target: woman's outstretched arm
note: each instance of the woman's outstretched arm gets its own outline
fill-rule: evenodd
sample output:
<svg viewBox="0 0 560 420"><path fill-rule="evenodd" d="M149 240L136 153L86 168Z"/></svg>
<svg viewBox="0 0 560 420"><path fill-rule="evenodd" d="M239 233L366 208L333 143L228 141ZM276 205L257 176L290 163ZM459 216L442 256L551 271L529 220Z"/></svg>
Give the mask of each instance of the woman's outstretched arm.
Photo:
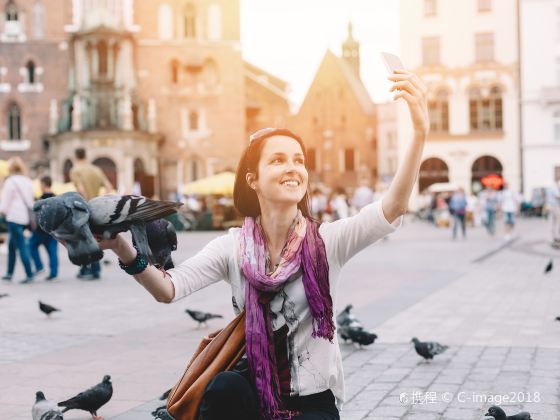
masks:
<svg viewBox="0 0 560 420"><path fill-rule="evenodd" d="M429 130L429 122L427 102L427 89L417 75L404 70L397 70L388 78L394 82L390 90L393 91L397 90L394 100L402 98L407 102L413 124L414 134L413 139L409 144L392 182L382 202L382 206L385 217L390 223L406 212L409 199L419 171L425 141Z"/></svg>

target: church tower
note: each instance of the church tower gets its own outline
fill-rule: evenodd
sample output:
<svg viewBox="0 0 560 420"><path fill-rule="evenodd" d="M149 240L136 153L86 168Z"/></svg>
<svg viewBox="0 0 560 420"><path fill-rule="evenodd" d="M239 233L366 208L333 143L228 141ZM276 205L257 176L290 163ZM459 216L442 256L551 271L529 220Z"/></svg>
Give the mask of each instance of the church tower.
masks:
<svg viewBox="0 0 560 420"><path fill-rule="evenodd" d="M357 77L360 78L360 55L359 50L360 46L358 42L353 38L353 27L351 21L348 24L348 36L342 45L342 56L344 60L348 63Z"/></svg>

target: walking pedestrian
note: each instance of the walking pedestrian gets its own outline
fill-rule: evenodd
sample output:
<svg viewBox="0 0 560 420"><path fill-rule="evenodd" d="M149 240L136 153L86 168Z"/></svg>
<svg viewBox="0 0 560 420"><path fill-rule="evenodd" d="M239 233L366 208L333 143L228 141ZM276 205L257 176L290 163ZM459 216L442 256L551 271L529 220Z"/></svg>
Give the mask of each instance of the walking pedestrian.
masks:
<svg viewBox="0 0 560 420"><path fill-rule="evenodd" d="M35 276L45 270L40 256L39 249L40 245L44 246L47 252L49 260L49 273L45 280L49 281L56 280L58 273L58 256L57 251L58 243L52 236L45 232L38 226L32 233L29 242L30 253L36 268ZM44 199L56 196L52 191L52 180L50 176L44 176L40 179L40 183L42 194L39 199Z"/></svg>
<svg viewBox="0 0 560 420"><path fill-rule="evenodd" d="M483 193L483 197L485 213L486 216L485 225L487 231L491 236L495 236L495 226L496 214L498 207L499 202L499 198L497 193L492 187L487 186Z"/></svg>
<svg viewBox="0 0 560 420"><path fill-rule="evenodd" d="M105 188L107 192L113 190L113 187L108 179L101 169L87 161L86 151L83 147L75 150L75 163L70 172L70 178L79 193L88 201L99 195L101 187ZM88 280L100 278L101 266L98 260L91 264L82 266L76 277Z"/></svg>
<svg viewBox="0 0 560 420"><path fill-rule="evenodd" d="M27 170L25 165L21 158L14 157L9 160L8 167L9 176L5 180L0 199L0 213L4 213L7 222L9 238L8 241L8 258L7 271L1 280L11 281L15 270L16 258L18 253L25 269L26 277L21 283L31 283L34 279L27 241L25 237L24 232L30 223L29 211L33 205L33 188L31 179L27 175Z"/></svg>
<svg viewBox="0 0 560 420"><path fill-rule="evenodd" d="M514 228L515 222L515 217L518 211L520 201L518 195L514 192L510 190L508 184L504 182L503 188L500 194L500 200L501 210L504 216L505 230L505 235L504 239L507 240L511 239L511 236Z"/></svg>
<svg viewBox="0 0 560 420"><path fill-rule="evenodd" d="M549 190L547 196L550 217L551 221L550 220L552 242L551 245L555 248L560 249L560 179Z"/></svg>
<svg viewBox="0 0 560 420"><path fill-rule="evenodd" d="M456 240L457 228L459 225L461 228L463 240L466 238L466 228L465 217L466 213L467 201L465 193L463 188L458 188L451 197L449 207L454 219L452 231L452 238Z"/></svg>

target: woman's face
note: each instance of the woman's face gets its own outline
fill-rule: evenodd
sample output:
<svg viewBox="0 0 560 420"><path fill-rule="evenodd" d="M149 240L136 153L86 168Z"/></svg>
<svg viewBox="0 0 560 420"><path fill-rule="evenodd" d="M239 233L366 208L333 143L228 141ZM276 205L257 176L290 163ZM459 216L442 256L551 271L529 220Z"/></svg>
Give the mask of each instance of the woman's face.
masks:
<svg viewBox="0 0 560 420"><path fill-rule="evenodd" d="M279 204L296 204L300 202L305 195L308 183L308 173L305 167L303 151L299 143L294 139L290 137L277 135L266 139L263 147L258 165L258 175L257 179L249 173L247 179L249 184L256 192L260 201L264 200Z"/></svg>

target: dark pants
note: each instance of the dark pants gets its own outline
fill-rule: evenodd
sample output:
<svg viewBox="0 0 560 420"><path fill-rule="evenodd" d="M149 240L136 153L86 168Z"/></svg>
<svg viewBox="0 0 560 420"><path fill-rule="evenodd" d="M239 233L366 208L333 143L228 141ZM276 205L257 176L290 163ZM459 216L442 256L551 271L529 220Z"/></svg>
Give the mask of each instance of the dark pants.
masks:
<svg viewBox="0 0 560 420"><path fill-rule="evenodd" d="M92 275L95 277L99 277L101 268L100 263L99 261L96 261L90 264L81 266L80 270L80 274L83 275Z"/></svg>
<svg viewBox="0 0 560 420"><path fill-rule="evenodd" d="M203 420L241 419L246 420L258 420L258 403L256 394L252 386L244 376L236 372L221 372L208 384L201 401L200 414ZM298 411L302 414L292 418L299 420L339 420L340 418L333 394L330 390L313 395L298 397L290 397L284 400L288 409Z"/></svg>
<svg viewBox="0 0 560 420"><path fill-rule="evenodd" d="M465 215L464 213L455 213L454 216L454 223L453 225L452 236L454 240L456 237L457 231L457 227L460 226L461 228L462 234L464 239L466 236Z"/></svg>
<svg viewBox="0 0 560 420"><path fill-rule="evenodd" d="M24 234L25 227L26 226L11 222L7 222L9 235L8 246L8 266L6 275L10 277L12 276L15 268L16 258L16 253L19 253L28 279L33 277L33 273L29 256L29 251Z"/></svg>
<svg viewBox="0 0 560 420"><path fill-rule="evenodd" d="M49 276L55 278L58 274L58 265L57 242L53 237L46 233L41 231L34 231L31 236L29 243L30 252L37 271L41 271L44 267L39 253L39 248L41 245L45 246L48 254L50 271Z"/></svg>

